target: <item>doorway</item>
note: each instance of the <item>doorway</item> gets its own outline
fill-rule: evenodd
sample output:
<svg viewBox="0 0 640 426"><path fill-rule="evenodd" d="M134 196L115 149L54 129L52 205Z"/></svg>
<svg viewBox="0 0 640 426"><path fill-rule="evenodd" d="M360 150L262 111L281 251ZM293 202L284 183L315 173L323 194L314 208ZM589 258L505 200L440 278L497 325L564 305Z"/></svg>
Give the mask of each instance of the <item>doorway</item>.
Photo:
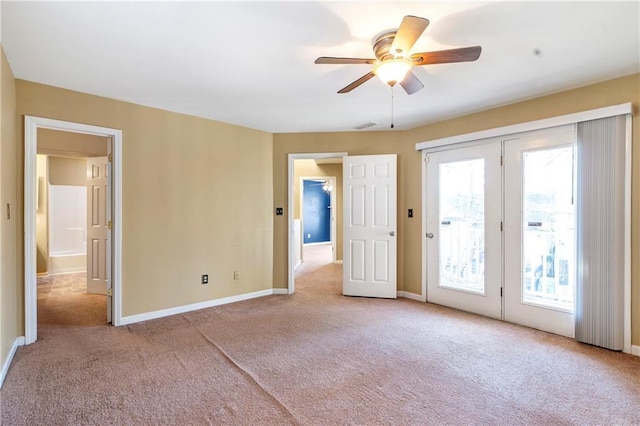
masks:
<svg viewBox="0 0 640 426"><path fill-rule="evenodd" d="M332 196L335 192L335 177L331 177L326 179L318 178L301 178L301 205L302 239L304 245L319 244L332 244L332 233L331 231L333 219L332 208Z"/></svg>
<svg viewBox="0 0 640 426"><path fill-rule="evenodd" d="M307 253L307 260L313 259L313 263L321 262L334 263L342 263L341 249L340 244L342 234L340 216L340 191L342 171L342 159L348 153L307 153L303 154L288 154L288 228L289 232L288 241L288 294L293 294L295 290L295 280L305 259L304 228L303 206L304 180L316 181L317 188L328 193L331 199L331 220L329 244L325 244ZM322 186L332 186L331 191L325 191Z"/></svg>
<svg viewBox="0 0 640 426"><path fill-rule="evenodd" d="M440 151L428 155L427 170L427 301L571 337L574 337L575 241L574 173L576 126L570 125L549 130L518 135L508 140L486 140L461 148Z"/></svg>
<svg viewBox="0 0 640 426"><path fill-rule="evenodd" d="M107 210L111 215L111 243L107 250L112 255L107 257L107 264L105 268L109 288L107 292L107 313L112 315L112 323L119 326L121 322L121 233L122 167L121 163L122 147L122 134L120 130L31 116L25 116L24 220L25 226L24 246L25 250L25 343L29 344L35 342L37 338L37 249L36 217L38 194L37 163L38 137L38 131L43 129L99 136L109 138L112 142L112 151L109 156L112 164L111 181L113 185L106 200L107 204Z"/></svg>
<svg viewBox="0 0 640 426"><path fill-rule="evenodd" d="M327 264L336 261L337 257L336 226L338 218L336 216L337 194L336 176L325 176L321 177L299 177L299 200L297 204L299 224L294 220L294 225L300 228L300 240L301 249L299 262L302 266L309 260L307 254L313 252L315 261ZM316 160L296 160L296 170L303 170L307 167L309 162L313 164ZM336 168L341 166L336 164L329 167L325 166L329 173L334 173ZM313 246L324 246L312 250Z"/></svg>
<svg viewBox="0 0 640 426"><path fill-rule="evenodd" d="M105 268L107 252L102 248L95 250L91 233L94 227L93 217L106 217L106 206L104 202L97 203L92 199L96 186L89 181L93 164L106 161L108 151L108 140L104 137L43 129L38 132L36 233L37 245L37 321L39 326L92 326L108 324L106 288L96 288L88 277L94 277L98 266Z"/></svg>

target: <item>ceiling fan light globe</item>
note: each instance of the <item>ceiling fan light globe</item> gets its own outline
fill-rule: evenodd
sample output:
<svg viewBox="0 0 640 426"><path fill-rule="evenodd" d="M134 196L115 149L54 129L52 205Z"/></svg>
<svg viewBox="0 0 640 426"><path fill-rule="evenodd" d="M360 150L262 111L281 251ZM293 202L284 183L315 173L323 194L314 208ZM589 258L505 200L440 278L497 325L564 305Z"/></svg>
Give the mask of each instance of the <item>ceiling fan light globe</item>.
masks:
<svg viewBox="0 0 640 426"><path fill-rule="evenodd" d="M398 82L402 81L413 66L412 62L406 59L399 58L385 61L375 66L373 70L374 74L377 75L382 82L390 86L394 86Z"/></svg>

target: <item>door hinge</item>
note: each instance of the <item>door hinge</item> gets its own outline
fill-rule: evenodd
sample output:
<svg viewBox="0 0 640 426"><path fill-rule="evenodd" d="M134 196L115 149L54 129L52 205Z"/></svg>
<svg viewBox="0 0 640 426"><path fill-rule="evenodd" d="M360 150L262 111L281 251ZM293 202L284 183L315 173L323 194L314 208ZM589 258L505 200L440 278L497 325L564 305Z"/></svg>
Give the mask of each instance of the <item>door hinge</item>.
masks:
<svg viewBox="0 0 640 426"><path fill-rule="evenodd" d="M107 295L108 297L112 297L112 288L108 288L107 291Z"/></svg>
<svg viewBox="0 0 640 426"><path fill-rule="evenodd" d="M107 229L111 230L112 228L112 221L108 221L107 224Z"/></svg>
<svg viewBox="0 0 640 426"><path fill-rule="evenodd" d="M503 157L501 154L500 159L500 164L502 167L503 163Z"/></svg>
<svg viewBox="0 0 640 426"><path fill-rule="evenodd" d="M112 154L108 154L108 162L110 162L111 164L112 160Z"/></svg>
<svg viewBox="0 0 640 426"><path fill-rule="evenodd" d="M425 156L424 158L424 162L427 163L429 163L429 156Z"/></svg>
<svg viewBox="0 0 640 426"><path fill-rule="evenodd" d="M500 230L502 233L503 229L503 223L501 220L500 225Z"/></svg>
<svg viewBox="0 0 640 426"><path fill-rule="evenodd" d="M501 287L500 290L500 297L503 297L503 287Z"/></svg>

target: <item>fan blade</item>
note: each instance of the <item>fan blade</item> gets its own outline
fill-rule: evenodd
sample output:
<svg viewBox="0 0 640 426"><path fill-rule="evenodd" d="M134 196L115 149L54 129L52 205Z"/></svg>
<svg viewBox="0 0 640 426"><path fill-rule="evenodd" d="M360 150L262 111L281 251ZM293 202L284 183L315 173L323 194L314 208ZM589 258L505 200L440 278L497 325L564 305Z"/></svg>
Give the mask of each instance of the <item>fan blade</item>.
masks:
<svg viewBox="0 0 640 426"><path fill-rule="evenodd" d="M481 46L475 46L471 47L461 48L440 51L417 53L410 56L415 65L424 65L450 63L474 61L478 59L482 50Z"/></svg>
<svg viewBox="0 0 640 426"><path fill-rule="evenodd" d="M373 64L378 61L375 59L353 58L328 57L320 57L315 60L315 64Z"/></svg>
<svg viewBox="0 0 640 426"><path fill-rule="evenodd" d="M412 71L409 71L405 77L400 83L404 90L410 95L422 89L425 86L421 82L415 75Z"/></svg>
<svg viewBox="0 0 640 426"><path fill-rule="evenodd" d="M393 54L398 54L404 57L410 50L429 24L429 20L419 17L408 15L404 17L391 45L390 52Z"/></svg>
<svg viewBox="0 0 640 426"><path fill-rule="evenodd" d="M348 85L342 89L337 92L340 94L347 93L351 91L367 81L374 77L376 75L372 72L369 72L357 80Z"/></svg>

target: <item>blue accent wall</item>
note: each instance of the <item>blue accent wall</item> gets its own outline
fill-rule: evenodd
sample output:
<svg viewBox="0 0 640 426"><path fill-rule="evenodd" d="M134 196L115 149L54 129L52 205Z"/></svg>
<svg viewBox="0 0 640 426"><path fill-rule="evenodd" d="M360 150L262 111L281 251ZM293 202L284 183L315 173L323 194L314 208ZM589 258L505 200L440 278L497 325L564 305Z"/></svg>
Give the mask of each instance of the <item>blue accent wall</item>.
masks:
<svg viewBox="0 0 640 426"><path fill-rule="evenodd" d="M330 194L323 190L322 186L322 182L308 180L304 180L303 183L303 243L330 242L330 223L331 219Z"/></svg>

